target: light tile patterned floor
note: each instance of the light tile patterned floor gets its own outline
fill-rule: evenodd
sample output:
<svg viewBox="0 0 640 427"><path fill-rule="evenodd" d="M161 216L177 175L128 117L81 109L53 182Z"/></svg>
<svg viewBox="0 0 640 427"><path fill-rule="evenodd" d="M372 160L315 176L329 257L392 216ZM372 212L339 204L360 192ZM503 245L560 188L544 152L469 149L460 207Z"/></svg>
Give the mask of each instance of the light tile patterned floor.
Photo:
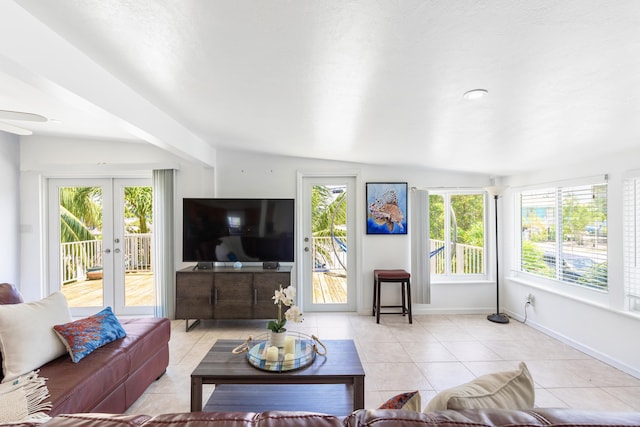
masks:
<svg viewBox="0 0 640 427"><path fill-rule="evenodd" d="M497 371L515 369L520 361L526 362L536 384L536 407L567 407L585 409L620 411L640 411L640 380L622 372L540 332L516 321L503 325L491 323L482 315L416 315L412 326L400 315L383 316L380 324L376 324L374 317L346 314L306 314L304 323L287 326L301 332L317 335L321 339L354 339L366 373L365 384L365 403L368 408L377 407L389 397L404 391L420 390L423 406L439 391L468 381L480 375ZM190 374L217 339L242 339L265 332L265 321L207 321L186 333L184 321L173 321L170 345L170 363L166 374L151 386L127 412L153 415L171 412L188 412L190 407ZM205 400L210 395L214 386L205 386Z"/></svg>

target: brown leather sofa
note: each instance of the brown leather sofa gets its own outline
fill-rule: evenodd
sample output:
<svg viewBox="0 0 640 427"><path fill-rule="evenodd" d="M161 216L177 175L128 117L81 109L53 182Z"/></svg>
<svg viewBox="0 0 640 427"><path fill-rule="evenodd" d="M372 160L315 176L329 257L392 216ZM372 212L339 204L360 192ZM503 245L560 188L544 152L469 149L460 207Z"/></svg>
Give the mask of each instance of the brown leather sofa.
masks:
<svg viewBox="0 0 640 427"><path fill-rule="evenodd" d="M115 341L97 349L78 363L73 363L68 355L62 356L40 367L40 376L47 379L47 386L51 396L52 408L48 415L54 416L65 413L92 412L122 413L140 397L147 387L164 373L168 365L169 357L170 321L165 318L134 318L119 320L126 332L126 337ZM0 304L22 303L23 299L19 292L14 286L7 284L0 284Z"/></svg>
<svg viewBox="0 0 640 427"><path fill-rule="evenodd" d="M621 413L560 409L512 410L485 409L481 410L438 411L426 414L417 412L398 410L360 410L343 419L330 415L301 412L283 412L275 411L259 413L248 413L232 412L168 414L151 417L143 415L72 414L57 416L41 425L48 427L94 427L98 426L111 427L129 426L164 427L180 426L187 427L252 427L402 427L412 427L427 426L433 427L532 426L640 426L640 413L630 412ZM36 424L25 423L20 426L35 426Z"/></svg>

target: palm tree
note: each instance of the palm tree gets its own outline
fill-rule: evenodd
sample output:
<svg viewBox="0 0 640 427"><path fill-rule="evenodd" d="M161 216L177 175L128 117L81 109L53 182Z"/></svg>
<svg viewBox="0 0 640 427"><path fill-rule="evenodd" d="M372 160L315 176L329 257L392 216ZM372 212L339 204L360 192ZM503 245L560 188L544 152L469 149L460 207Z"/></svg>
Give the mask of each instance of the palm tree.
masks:
<svg viewBox="0 0 640 427"><path fill-rule="evenodd" d="M346 210L346 192L341 192L337 198L329 187L319 185L312 188L312 233L313 237L331 237L334 239L331 243L340 242L339 238L345 238L347 233L346 224L347 215ZM316 255L326 260L330 259L330 254L334 247L319 245L316 248ZM323 262L318 261L321 265Z"/></svg>
<svg viewBox="0 0 640 427"><path fill-rule="evenodd" d="M94 234L92 230L102 231L102 214L101 201L102 195L100 187L65 187L60 189L60 210L61 232L61 242L75 242L94 239Z"/></svg>
<svg viewBox="0 0 640 427"><path fill-rule="evenodd" d="M149 221L152 216L152 187L126 187L124 196L125 200L125 207L127 216L137 218L138 233L149 233Z"/></svg>

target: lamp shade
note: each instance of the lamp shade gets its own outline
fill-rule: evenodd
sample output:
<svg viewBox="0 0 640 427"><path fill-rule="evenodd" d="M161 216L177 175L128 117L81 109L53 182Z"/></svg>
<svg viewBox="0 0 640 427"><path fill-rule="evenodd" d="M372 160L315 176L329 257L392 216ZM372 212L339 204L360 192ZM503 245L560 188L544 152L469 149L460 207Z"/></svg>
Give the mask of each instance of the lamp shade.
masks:
<svg viewBox="0 0 640 427"><path fill-rule="evenodd" d="M488 192L489 196L499 196L509 187L505 186L491 186L483 188Z"/></svg>

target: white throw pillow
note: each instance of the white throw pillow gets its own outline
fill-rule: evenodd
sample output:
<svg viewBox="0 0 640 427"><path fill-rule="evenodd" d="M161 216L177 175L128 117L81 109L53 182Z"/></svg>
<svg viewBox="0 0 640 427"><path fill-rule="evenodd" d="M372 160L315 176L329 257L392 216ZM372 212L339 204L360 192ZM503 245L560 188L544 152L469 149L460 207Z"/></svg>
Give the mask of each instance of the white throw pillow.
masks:
<svg viewBox="0 0 640 427"><path fill-rule="evenodd" d="M39 301L18 304L0 305L0 350L2 354L3 383L18 377L38 368L56 358L66 354L66 348L53 330L54 325L67 323L72 320L66 299L61 292L56 292L49 296Z"/></svg>
<svg viewBox="0 0 640 427"><path fill-rule="evenodd" d="M470 382L440 392L425 406L424 413L429 412L450 409L468 409L491 408L516 409L528 409L533 408L535 399L534 383L530 373L525 363L521 361L517 370L498 372L481 376Z"/></svg>

